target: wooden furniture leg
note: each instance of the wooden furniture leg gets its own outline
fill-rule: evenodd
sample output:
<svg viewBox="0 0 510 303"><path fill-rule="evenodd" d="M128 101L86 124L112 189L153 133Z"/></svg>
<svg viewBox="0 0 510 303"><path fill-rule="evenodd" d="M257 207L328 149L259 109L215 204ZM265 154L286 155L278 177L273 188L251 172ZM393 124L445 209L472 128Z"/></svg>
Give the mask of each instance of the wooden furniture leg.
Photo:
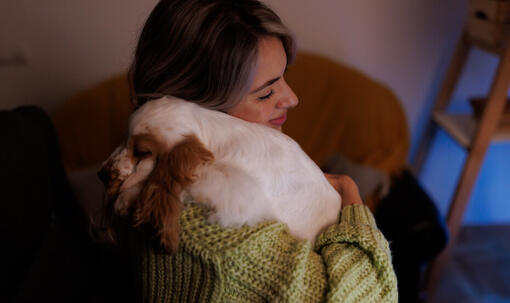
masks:
<svg viewBox="0 0 510 303"><path fill-rule="evenodd" d="M449 103L456 85L461 74L469 53L471 47L469 43L467 32L464 30L458 42L446 75L432 111L427 125L414 159L412 168L414 175L419 175L422 169L430 148L430 146L437 130L437 126L431 117L437 112L444 112Z"/></svg>
<svg viewBox="0 0 510 303"><path fill-rule="evenodd" d="M447 218L447 223L450 234L450 239L446 248L430 265L428 274L426 278L426 288L429 295L428 302L433 302L435 293L445 266L458 235L462 221L462 219L479 171L493 134L497 128L504 108L510 82L510 47L507 47L500 61L490 92L486 106L472 142L468 151L468 156L465 164L451 204Z"/></svg>

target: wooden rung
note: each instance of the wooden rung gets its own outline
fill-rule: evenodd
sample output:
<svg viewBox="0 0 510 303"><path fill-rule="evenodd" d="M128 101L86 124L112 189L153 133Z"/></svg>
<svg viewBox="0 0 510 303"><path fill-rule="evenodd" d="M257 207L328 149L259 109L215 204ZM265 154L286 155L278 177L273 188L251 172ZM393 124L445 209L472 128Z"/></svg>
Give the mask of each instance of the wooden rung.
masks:
<svg viewBox="0 0 510 303"><path fill-rule="evenodd" d="M468 35L470 39L475 45L483 48L491 52L500 54L504 48L508 34L510 33L510 24L497 24L486 20L482 20L475 18L470 18L467 23L467 27Z"/></svg>
<svg viewBox="0 0 510 303"><path fill-rule="evenodd" d="M488 100L484 97L474 97L476 98L471 98L469 101L471 105L472 111L473 109L473 114L477 121L481 121L483 113L485 108L486 108ZM508 99L503 103L505 103L503 111L500 118L499 125L506 125L510 124L510 99L506 98Z"/></svg>
<svg viewBox="0 0 510 303"><path fill-rule="evenodd" d="M486 41L483 41L471 36L468 36L467 39L469 44L478 48L486 52L496 55L500 57L504 54L505 49L503 45L501 44L496 45L487 43Z"/></svg>
<svg viewBox="0 0 510 303"><path fill-rule="evenodd" d="M469 13L466 25L468 36L473 40L474 44L493 53L500 54L502 48L506 45L508 36L510 32L510 1L506 0L471 0L470 2Z"/></svg>
<svg viewBox="0 0 510 303"><path fill-rule="evenodd" d="M442 128L461 146L466 149L470 149L478 125L478 121L470 114L449 114L442 112L437 112L433 114L433 120ZM501 142L510 140L510 125L501 125L492 136L492 142Z"/></svg>
<svg viewBox="0 0 510 303"><path fill-rule="evenodd" d="M470 16L473 16L490 20L494 22L501 23L510 23L510 1L506 0L470 0L469 11Z"/></svg>

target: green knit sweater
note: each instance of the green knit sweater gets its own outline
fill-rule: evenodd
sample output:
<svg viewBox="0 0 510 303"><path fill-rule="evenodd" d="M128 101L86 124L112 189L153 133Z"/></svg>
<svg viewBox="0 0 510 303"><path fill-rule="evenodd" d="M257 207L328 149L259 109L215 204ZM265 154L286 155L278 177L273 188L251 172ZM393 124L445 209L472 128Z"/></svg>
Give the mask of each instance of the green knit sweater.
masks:
<svg viewBox="0 0 510 303"><path fill-rule="evenodd" d="M207 223L208 209L196 204L188 204L182 213L181 220L180 247L174 255L159 253L143 233L133 230L130 237L133 256L135 280L142 302L397 302L397 285L387 241L376 227L374 219L368 208L362 205L347 206L341 212L339 223L331 226L320 235L314 246L309 241L298 241L291 237L284 223L266 222L253 227L225 228Z"/></svg>

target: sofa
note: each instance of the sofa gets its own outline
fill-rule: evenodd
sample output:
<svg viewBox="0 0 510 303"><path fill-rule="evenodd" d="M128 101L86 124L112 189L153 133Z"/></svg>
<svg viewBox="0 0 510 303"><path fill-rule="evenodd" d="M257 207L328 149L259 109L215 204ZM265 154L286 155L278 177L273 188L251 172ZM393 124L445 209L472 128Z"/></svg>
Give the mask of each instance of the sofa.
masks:
<svg viewBox="0 0 510 303"><path fill-rule="evenodd" d="M51 121L41 109L29 107L3 112L0 121L14 123L8 119L20 119L19 126L11 135L15 137L26 131L26 143L19 145L10 159L3 159L7 163L14 163L26 157L40 164L50 157L40 176L26 179L21 173L19 183L29 190L40 180L59 180L55 183L40 184L49 194L20 198L19 209L5 212L12 220L7 223L27 231L13 234L9 240L16 244L9 257L15 261L7 272L17 274L11 285L8 299L21 302L40 301L77 301L92 302L132 300L128 256L120 249L94 240L88 228L89 220L98 220L103 187L96 176L98 167L124 138L128 118L134 107L130 100L130 89L127 73L106 80L64 101L51 116ZM397 97L389 88L353 68L316 54L301 52L284 77L300 99L299 106L291 110L283 131L296 140L318 165L335 173L357 173L361 180L368 176L376 176L373 183L366 186L364 200L375 214L379 225L391 243L400 252L394 251L394 257L401 263L395 266L400 285L406 286L401 290L401 303L416 299L418 282L421 266L440 251L446 242L446 233L434 205L407 169L407 156L409 148L409 133L405 114ZM349 171L335 170L336 164L330 161L341 155L342 164L348 163ZM14 200L24 188L5 188L13 191L9 197ZM38 153L36 146L47 146L52 150ZM383 182L390 182L388 190L380 190ZM35 173L28 163L24 171L29 174ZM414 253L417 244L426 248L419 253ZM46 128L46 137L34 134ZM40 127L33 120L45 120ZM44 159L38 162L31 152ZM420 210L410 216L413 208ZM420 230L412 229L416 226L423 226Z"/></svg>

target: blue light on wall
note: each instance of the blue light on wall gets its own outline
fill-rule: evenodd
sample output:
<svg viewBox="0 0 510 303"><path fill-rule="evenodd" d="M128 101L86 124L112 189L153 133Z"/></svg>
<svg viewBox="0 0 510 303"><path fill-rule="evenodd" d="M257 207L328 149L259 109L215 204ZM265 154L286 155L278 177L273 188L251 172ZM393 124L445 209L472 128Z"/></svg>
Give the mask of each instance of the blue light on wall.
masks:
<svg viewBox="0 0 510 303"><path fill-rule="evenodd" d="M502 224L510 222L510 143L503 144L492 144L489 148L470 199L464 218L464 224ZM437 135L431 148L427 162L420 176L420 180L427 191L436 203L441 213L445 217L466 157L466 152L441 130Z"/></svg>

